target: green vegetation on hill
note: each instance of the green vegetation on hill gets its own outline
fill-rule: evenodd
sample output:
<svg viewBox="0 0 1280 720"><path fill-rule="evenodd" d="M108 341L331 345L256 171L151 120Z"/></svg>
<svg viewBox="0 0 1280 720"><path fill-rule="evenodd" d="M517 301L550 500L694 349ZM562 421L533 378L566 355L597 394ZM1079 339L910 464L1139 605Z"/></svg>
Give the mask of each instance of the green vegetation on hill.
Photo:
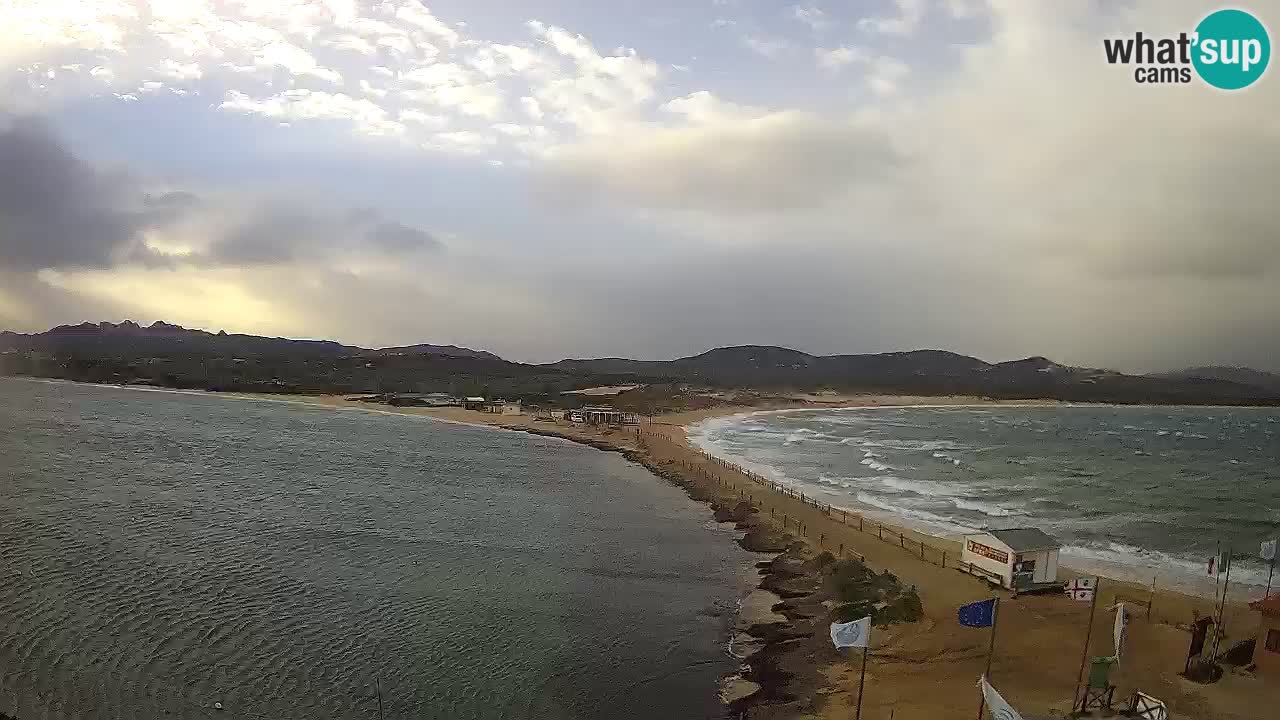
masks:
<svg viewBox="0 0 1280 720"><path fill-rule="evenodd" d="M1046 398L1086 402L1218 404L1280 404L1280 390L1228 379L1196 376L1133 376L1104 370L1069 367L1038 357L993 364L955 353L933 350L860 355L815 356L784 348L757 346L728 347L673 361L569 360L541 365L510 362L486 352L451 346L421 345L384 349L366 349L327 341L274 338L205 332L159 322L147 327L128 322L63 326L34 336L0 332L0 373L107 383L139 383L213 390L294 393L393 393L436 392L522 399L537 403L571 406L594 400L588 397L560 395L567 390L615 384L639 384L647 386L606 400L643 413L690 409L690 396L680 388L749 389L772 393L800 391L883 392L929 395L959 394L1007 399Z"/></svg>

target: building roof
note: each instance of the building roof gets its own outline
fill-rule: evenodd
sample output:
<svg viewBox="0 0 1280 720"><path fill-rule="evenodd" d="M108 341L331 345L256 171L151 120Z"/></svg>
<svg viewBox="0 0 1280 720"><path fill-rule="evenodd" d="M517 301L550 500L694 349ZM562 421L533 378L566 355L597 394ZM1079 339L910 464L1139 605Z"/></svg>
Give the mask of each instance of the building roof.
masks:
<svg viewBox="0 0 1280 720"><path fill-rule="evenodd" d="M1250 603L1250 608L1261 611L1265 616L1274 617L1280 617L1280 594L1276 594L1268 597L1267 599L1255 601Z"/></svg>
<svg viewBox="0 0 1280 720"><path fill-rule="evenodd" d="M1000 530L988 530L989 534L995 537L1010 548L1016 552L1022 552L1047 549L1057 549L1062 545L1059 541L1037 528L1016 528Z"/></svg>

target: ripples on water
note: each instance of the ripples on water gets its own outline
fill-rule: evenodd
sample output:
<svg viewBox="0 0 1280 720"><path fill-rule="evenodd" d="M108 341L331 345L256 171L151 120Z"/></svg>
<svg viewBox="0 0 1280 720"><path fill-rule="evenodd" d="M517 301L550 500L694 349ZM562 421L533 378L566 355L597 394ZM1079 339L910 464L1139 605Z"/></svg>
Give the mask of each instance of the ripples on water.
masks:
<svg viewBox="0 0 1280 720"><path fill-rule="evenodd" d="M977 527L1041 526L1067 543L1064 553L1073 564L1099 563L1129 571L1132 579L1150 582L1155 572L1189 590L1204 590L1205 566L1219 541L1241 553L1232 580L1264 584L1268 569L1257 556L1260 541L1280 534L1280 412L1273 408L1061 407L959 407L858 409L769 413L706 421L690 433L704 447L782 481L800 485L838 506L872 508L935 530L956 534Z"/></svg>
<svg viewBox="0 0 1280 720"><path fill-rule="evenodd" d="M723 647L746 556L683 494L619 457L557 441L402 417L221 398L0 379L0 709L23 718L377 718L375 679L381 684L386 718L527 718L720 717L715 680L733 669Z"/></svg>

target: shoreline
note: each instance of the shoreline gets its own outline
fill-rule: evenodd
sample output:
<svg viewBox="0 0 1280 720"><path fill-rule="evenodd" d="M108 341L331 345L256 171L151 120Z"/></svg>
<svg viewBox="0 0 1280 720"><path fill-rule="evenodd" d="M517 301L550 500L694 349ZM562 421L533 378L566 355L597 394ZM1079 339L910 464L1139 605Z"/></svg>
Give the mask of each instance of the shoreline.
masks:
<svg viewBox="0 0 1280 720"><path fill-rule="evenodd" d="M1089 553L1091 549L1063 544L1059 575L1097 575L1113 581L1134 585L1149 586L1158 581L1161 590L1204 600L1214 600L1216 584L1199 573L1176 569L1167 565L1126 563ZM715 455L720 449L704 445L688 436L688 432L697 426L715 420L731 421L764 415L842 410L981 408L1031 408L1050 409L1132 407L1112 404L1045 401L1010 402L993 401L968 403L878 405L849 405L827 408L769 409L709 415L685 426L686 440L692 448ZM832 504L834 508L872 518L881 523L929 537L936 543L949 545L961 542L963 533L983 531L983 527L965 525L957 520L952 527L912 517L894 510L858 502L856 498L848 498ZM1245 588L1261 597L1266 585L1260 582L1246 582L1238 579L1232 584L1232 588ZM745 462L742 458L725 453L724 459L732 463ZM1169 556L1169 560L1187 562L1187 558ZM792 489L809 491L800 482ZM1183 407L1194 409L1200 406L1150 406L1155 407Z"/></svg>
<svg viewBox="0 0 1280 720"><path fill-rule="evenodd" d="M799 531L790 537L813 553L823 551L862 555L873 569L890 571L919 588L928 616L915 630L890 629L889 657L927 668L919 682L894 674L892 688L881 688L880 706L902 718L949 717L951 705L932 694L940 676L959 693L972 684L984 649L954 628L954 607L992 595L983 582L917 559L916 552L959 552L959 545L900 524L875 519L887 539L865 534L811 505L812 499L780 493L694 446L685 435L685 425L709 418L774 411L818 409L807 403L771 408L724 407L655 417L653 424L630 429L649 443L641 449L626 441L627 432L555 425L553 429L471 412L462 416L475 424L556 437L623 454L663 478L689 488L713 482L761 507L750 517L778 529L764 510L782 511L784 526ZM1213 614L1211 599L1105 576L1090 649L1094 655L1109 654L1111 616L1104 609L1117 601L1127 603L1137 619L1131 627L1130 654L1140 656L1139 664L1131 661L1112 678L1117 685L1140 688L1168 700L1172 709L1199 713L1216 707L1241 705L1226 684L1195 686L1178 677L1193 617ZM768 705L770 717L841 717L857 683L854 663L843 662L825 639L826 618L786 609L785 601L770 609L789 618L785 627L756 627L746 634L761 640L761 689L733 708L737 713ZM1005 600L1018 615L1011 621L1026 627L1026 641L997 662L992 676L1014 676L1001 689L1027 709L1059 713L1068 710L1081 645L1078 636L1087 618L1087 608L1055 595ZM1257 616L1245 603L1228 598L1226 643L1252 636ZM1058 647L1051 680L1036 664L1051 647ZM787 657L807 628L810 642L804 658ZM766 590L779 576L765 571L760 586ZM1249 708L1265 709L1280 699L1280 691L1273 699ZM878 703L868 687L865 705ZM1267 717L1261 710L1240 718ZM942 629L944 637L932 637L926 632ZM694 499L715 503L690 491ZM790 670L777 673L779 662ZM980 401L979 406L1006 404Z"/></svg>
<svg viewBox="0 0 1280 720"><path fill-rule="evenodd" d="M890 572L919 591L926 613L922 621L875 631L864 706L869 716L916 720L969 716L975 678L982 673L987 633L956 626L954 614L957 606L992 596L985 583L917 557L947 548L945 541L900 525L871 521L884 529L885 539L851 526L847 518L813 505L812 500L778 491L691 445L683 426L705 419L764 411L885 406L875 401L891 396L868 396L864 405L783 401L764 407L728 406L654 417L654 423L617 429L534 421L530 416L503 416L452 408L406 408L353 402L337 396L290 396L218 393L224 397L412 416L558 438L620 454L686 490L692 499L708 504L719 522L732 522L745 533L738 543L771 559L758 562L761 589L777 593L765 616L741 630L755 652L744 659L745 672L723 679L721 690L734 716L781 718L847 718L858 684L858 663L835 652L826 636L827 608L814 590L820 580L795 569L818 552L858 557L872 570ZM1120 600L1134 609L1124 661L1113 673L1111 681L1127 694L1139 688L1166 701L1176 717L1266 718L1280 700L1280 689L1231 672L1218 685L1198 686L1179 678L1193 617L1212 613L1209 600L1104 578L1088 653L1109 655L1112 617L1104 608ZM1022 713L1062 716L1070 707L1089 607L1058 596L1001 597L1001 638L991 675L998 688ZM1228 601L1228 643L1253 634L1257 615L1238 602ZM725 692L737 680L753 683ZM897 400L939 400L893 396Z"/></svg>

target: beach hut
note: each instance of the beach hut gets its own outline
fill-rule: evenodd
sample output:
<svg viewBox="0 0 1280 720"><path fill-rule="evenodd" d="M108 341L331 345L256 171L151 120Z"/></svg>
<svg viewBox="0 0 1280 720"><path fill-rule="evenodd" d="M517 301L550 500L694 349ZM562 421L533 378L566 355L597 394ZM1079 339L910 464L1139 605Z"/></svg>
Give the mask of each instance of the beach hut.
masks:
<svg viewBox="0 0 1280 720"><path fill-rule="evenodd" d="M1012 528L965 535L962 553L962 569L1008 589L1024 592L1055 588L1061 585L1057 580L1058 557L1061 544L1055 539L1037 528Z"/></svg>

